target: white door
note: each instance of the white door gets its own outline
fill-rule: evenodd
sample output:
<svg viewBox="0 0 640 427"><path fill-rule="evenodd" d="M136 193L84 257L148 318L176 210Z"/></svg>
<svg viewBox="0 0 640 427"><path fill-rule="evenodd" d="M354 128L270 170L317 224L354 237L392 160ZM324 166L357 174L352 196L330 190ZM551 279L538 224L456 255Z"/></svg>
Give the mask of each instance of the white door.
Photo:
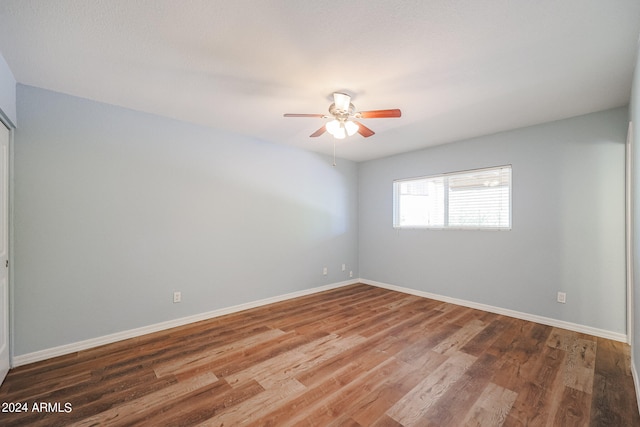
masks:
<svg viewBox="0 0 640 427"><path fill-rule="evenodd" d="M8 202L9 176L8 172L9 158L9 131L4 125L0 123L0 384L3 381L10 367L9 354L9 314L8 291Z"/></svg>

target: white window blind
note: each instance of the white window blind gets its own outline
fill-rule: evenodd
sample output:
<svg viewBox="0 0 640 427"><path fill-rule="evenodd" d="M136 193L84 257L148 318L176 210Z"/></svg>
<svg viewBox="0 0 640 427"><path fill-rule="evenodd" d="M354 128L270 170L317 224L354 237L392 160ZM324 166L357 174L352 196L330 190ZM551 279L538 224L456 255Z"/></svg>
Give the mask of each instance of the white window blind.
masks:
<svg viewBox="0 0 640 427"><path fill-rule="evenodd" d="M511 229L511 165L451 173L434 176L400 180L394 181L394 227L419 228L417 227L434 228L507 229Z"/></svg>

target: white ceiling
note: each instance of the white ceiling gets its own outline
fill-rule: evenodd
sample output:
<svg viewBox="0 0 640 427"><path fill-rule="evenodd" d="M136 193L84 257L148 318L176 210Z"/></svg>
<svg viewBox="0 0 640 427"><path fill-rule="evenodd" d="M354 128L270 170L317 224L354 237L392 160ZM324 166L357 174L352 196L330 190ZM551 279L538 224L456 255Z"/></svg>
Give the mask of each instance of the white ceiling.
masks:
<svg viewBox="0 0 640 427"><path fill-rule="evenodd" d="M318 118L283 118L283 113L326 113L333 91L341 90L351 94L357 110L400 108L403 114L400 119L369 119L363 122L377 134L365 140L359 134L337 143L338 157L361 161L471 137L625 105L629 100L640 26L640 0L384 0L312 1L276 0L0 0L0 50L18 82L86 98L221 129L269 141L332 154L332 136L307 137L324 123Z"/></svg>

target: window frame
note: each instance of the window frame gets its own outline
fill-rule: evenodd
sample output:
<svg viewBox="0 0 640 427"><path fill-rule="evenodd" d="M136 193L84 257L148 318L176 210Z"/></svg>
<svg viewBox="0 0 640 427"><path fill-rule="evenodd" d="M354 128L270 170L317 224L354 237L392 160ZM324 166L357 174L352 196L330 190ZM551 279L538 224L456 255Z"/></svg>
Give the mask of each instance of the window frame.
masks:
<svg viewBox="0 0 640 427"><path fill-rule="evenodd" d="M411 229L432 230L468 230L491 231L511 231L513 226L512 219L513 195L513 168L511 164L505 164L503 165L463 170L431 175L397 179L393 180L393 228L399 230ZM509 201L508 214L508 226L488 227L484 227L476 225L468 226L462 226L458 225L452 226L448 225L449 217L449 194L448 179L453 176L462 175L478 172L497 170L505 169L509 168L508 192ZM442 178L446 184L444 188L443 213L444 216L443 225L431 226L433 225L400 225L400 200L399 187L401 183L422 180L434 180Z"/></svg>

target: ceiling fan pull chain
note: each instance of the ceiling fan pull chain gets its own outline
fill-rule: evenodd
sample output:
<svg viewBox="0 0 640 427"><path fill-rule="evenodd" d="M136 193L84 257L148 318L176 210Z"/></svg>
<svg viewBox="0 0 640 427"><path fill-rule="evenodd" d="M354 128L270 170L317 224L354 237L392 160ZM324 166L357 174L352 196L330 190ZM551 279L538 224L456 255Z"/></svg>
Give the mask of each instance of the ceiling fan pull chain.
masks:
<svg viewBox="0 0 640 427"><path fill-rule="evenodd" d="M333 165L335 168L336 164L336 141L334 138L333 143Z"/></svg>

